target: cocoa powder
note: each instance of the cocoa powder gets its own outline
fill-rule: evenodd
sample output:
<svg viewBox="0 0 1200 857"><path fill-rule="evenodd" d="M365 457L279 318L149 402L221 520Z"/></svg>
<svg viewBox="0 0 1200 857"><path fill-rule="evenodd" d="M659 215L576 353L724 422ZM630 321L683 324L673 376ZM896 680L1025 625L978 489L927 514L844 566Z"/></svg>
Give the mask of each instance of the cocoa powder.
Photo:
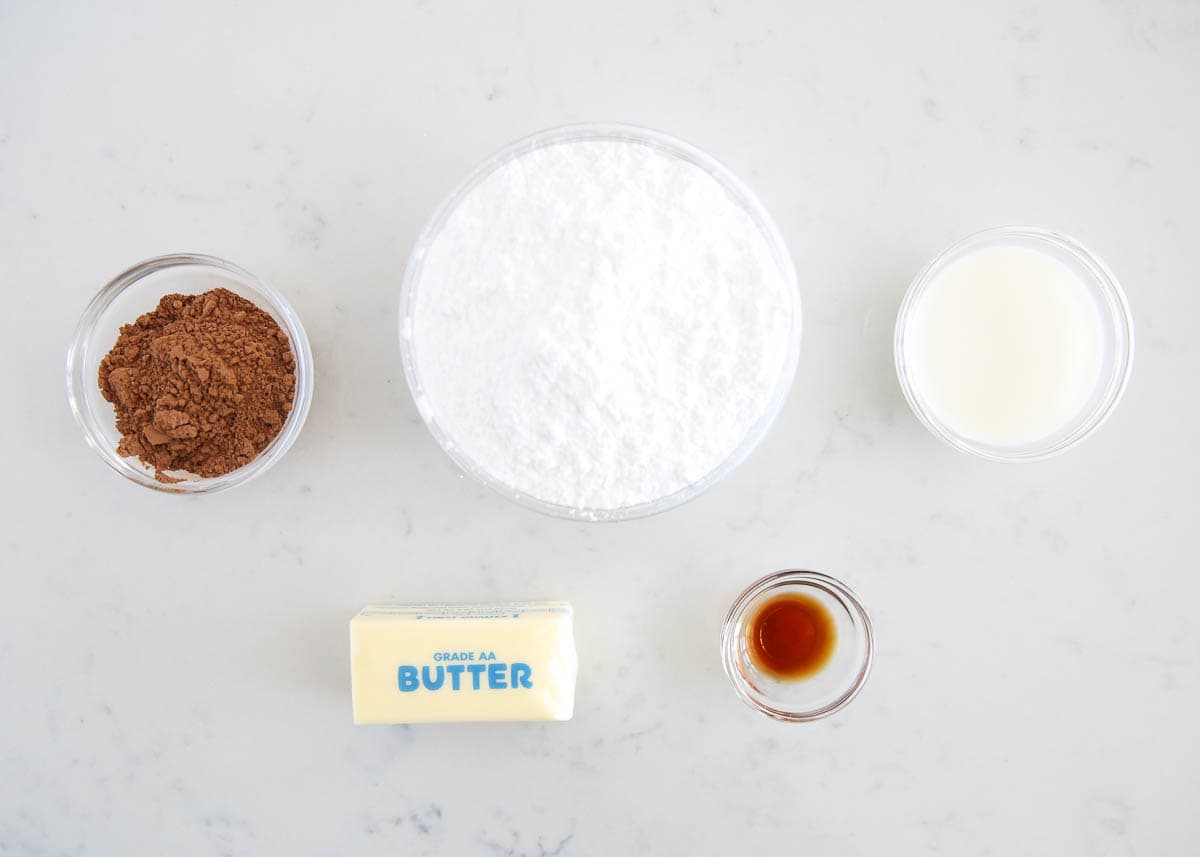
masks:
<svg viewBox="0 0 1200 857"><path fill-rule="evenodd" d="M271 316L250 301L220 287L199 295L166 295L155 310L122 327L116 344L100 363L98 379L103 396L114 405L120 434L119 454L136 457L156 470L156 479L167 483L181 480L169 472L183 472L205 478L224 475L254 460L278 434L292 408L295 388L295 361L287 335Z"/></svg>

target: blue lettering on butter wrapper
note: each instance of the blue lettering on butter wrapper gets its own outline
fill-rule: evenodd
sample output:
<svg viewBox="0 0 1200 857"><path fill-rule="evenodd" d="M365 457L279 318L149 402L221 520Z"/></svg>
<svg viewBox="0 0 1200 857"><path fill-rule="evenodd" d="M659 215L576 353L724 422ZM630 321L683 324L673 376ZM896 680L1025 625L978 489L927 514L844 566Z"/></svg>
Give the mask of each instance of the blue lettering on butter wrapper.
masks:
<svg viewBox="0 0 1200 857"><path fill-rule="evenodd" d="M397 670L397 684L400 691L406 693L422 690L431 692L471 690L490 690L495 691L528 689L533 687L532 669L528 664L521 662L505 663L504 662L464 664L460 663L431 666L400 665ZM464 672L470 676L470 684L464 682Z"/></svg>
<svg viewBox="0 0 1200 857"><path fill-rule="evenodd" d="M403 665L398 668L398 677L399 689L403 692L410 692L418 689L419 683L417 676L417 670L414 666Z"/></svg>
<svg viewBox="0 0 1200 857"><path fill-rule="evenodd" d="M423 685L430 690L438 690L444 682L445 678L444 666L436 666L436 671L432 676L429 665L422 667L421 674Z"/></svg>

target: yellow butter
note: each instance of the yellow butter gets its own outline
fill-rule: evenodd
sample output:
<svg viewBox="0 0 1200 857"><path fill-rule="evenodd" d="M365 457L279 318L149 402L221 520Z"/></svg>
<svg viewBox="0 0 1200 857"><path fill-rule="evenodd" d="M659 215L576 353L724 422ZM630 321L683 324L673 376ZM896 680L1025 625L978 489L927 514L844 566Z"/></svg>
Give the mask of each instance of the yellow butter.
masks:
<svg viewBox="0 0 1200 857"><path fill-rule="evenodd" d="M572 717L577 669L571 606L566 602L504 602L487 604L423 604L366 606L350 623L353 710L355 724L528 720L567 720Z"/></svg>

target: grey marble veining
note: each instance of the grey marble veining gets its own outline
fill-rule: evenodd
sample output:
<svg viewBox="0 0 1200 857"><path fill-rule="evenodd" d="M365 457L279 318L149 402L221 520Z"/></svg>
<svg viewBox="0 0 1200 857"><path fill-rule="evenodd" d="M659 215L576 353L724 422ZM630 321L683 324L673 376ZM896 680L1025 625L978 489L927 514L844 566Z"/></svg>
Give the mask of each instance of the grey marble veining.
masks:
<svg viewBox="0 0 1200 857"><path fill-rule="evenodd" d="M0 315L7 487L0 518L0 855L693 855L792 849L818 855L1192 855L1200 845L1198 538L1200 467L1195 236L1200 233L1200 6L1193 2L815 4L654 2L601 9L564 3L218 3L0 3L0 268L9 309ZM801 360L791 399L761 448L724 483L687 506L650 520L596 527L538 517L461 478L422 427L403 381L394 329L400 272L422 222L472 164L514 138L557 123L609 119L652 126L704 147L748 180L776 218L798 264L806 316ZM234 260L283 290L305 321L318 364L314 407L298 444L268 476L222 496L160 497L116 478L82 442L64 403L62 353L80 311L103 281L136 260L171 250L201 250ZM1098 435L1064 457L1027 467L971 461L937 444L908 412L891 369L891 327L907 281L931 255L966 231L1019 221L1071 232L1102 254L1127 286L1139 342L1127 398ZM367 601L562 597L574 602L582 667L572 723L354 728L349 719L347 619ZM719 668L716 634L731 599L758 574L796 565L841 576L861 594L878 624L878 661L862 697L838 716L806 727L770 723L737 702Z"/></svg>

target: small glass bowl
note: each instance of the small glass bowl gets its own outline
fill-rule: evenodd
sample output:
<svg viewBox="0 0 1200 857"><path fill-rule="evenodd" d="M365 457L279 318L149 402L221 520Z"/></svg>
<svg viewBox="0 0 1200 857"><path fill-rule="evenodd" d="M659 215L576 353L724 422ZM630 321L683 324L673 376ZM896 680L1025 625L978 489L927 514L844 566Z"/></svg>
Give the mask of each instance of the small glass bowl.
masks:
<svg viewBox="0 0 1200 857"><path fill-rule="evenodd" d="M1107 419L1123 395L1131 373L1134 341L1133 319L1124 293L1116 278L1103 261L1072 237L1035 227L1009 226L984 230L961 239L933 259L915 277L901 305L894 334L894 357L898 378L905 397L920 422L938 438L958 450L992 461L1027 462L1045 459L1066 451L1093 433ZM914 383L906 365L905 341L910 317L927 287L946 267L968 253L995 246L1023 247L1045 253L1073 270L1093 298L1101 324L1101 352L1097 383L1090 397L1074 418L1051 434L1025 444L1009 445L990 444L959 434L939 418Z"/></svg>
<svg viewBox="0 0 1200 857"><path fill-rule="evenodd" d="M768 212L752 191L723 163L689 143L650 129L620 123L587 123L556 127L522 138L490 156L462 181L439 206L418 237L403 276L400 299L399 334L402 366L416 406L436 442L461 470L485 486L527 508L555 517L586 521L621 521L649 516L674 508L700 495L733 471L759 444L782 409L796 372L801 338L801 308L796 274L787 246ZM464 199L498 168L515 159L545 147L562 143L597 140L622 141L646 145L699 167L717 180L754 220L773 255L792 301L789 348L769 404L732 453L707 475L669 495L621 508L572 507L548 502L506 484L467 456L431 412L412 342L412 323L425 257L447 221Z"/></svg>
<svg viewBox="0 0 1200 857"><path fill-rule="evenodd" d="M313 388L313 360L310 344L299 318L280 294L253 275L228 261L200 254L171 254L143 261L114 278L93 298L81 317L68 351L66 368L68 401L87 442L112 469L139 485L164 492L180 494L211 493L245 483L272 467L292 445L304 424L311 403ZM289 337L295 360L296 383L293 406L277 436L253 461L225 475L209 478L191 477L172 484L156 481L154 469L133 458L122 457L117 451L119 440L113 405L104 398L97 383L99 363L117 341L120 327L153 310L163 296L174 293L197 294L220 287L246 298L271 315Z"/></svg>
<svg viewBox="0 0 1200 857"><path fill-rule="evenodd" d="M874 632L870 616L855 594L841 582L823 573L798 570L786 570L771 574L755 582L738 596L722 624L721 646L724 669L732 682L736 693L747 705L774 719L790 722L807 722L823 718L843 708L860 692L870 672L874 653ZM802 594L815 599L826 608L834 622L836 641L829 662L816 674L800 680L780 680L760 670L750 655L747 627L759 608L770 599L784 594Z"/></svg>

